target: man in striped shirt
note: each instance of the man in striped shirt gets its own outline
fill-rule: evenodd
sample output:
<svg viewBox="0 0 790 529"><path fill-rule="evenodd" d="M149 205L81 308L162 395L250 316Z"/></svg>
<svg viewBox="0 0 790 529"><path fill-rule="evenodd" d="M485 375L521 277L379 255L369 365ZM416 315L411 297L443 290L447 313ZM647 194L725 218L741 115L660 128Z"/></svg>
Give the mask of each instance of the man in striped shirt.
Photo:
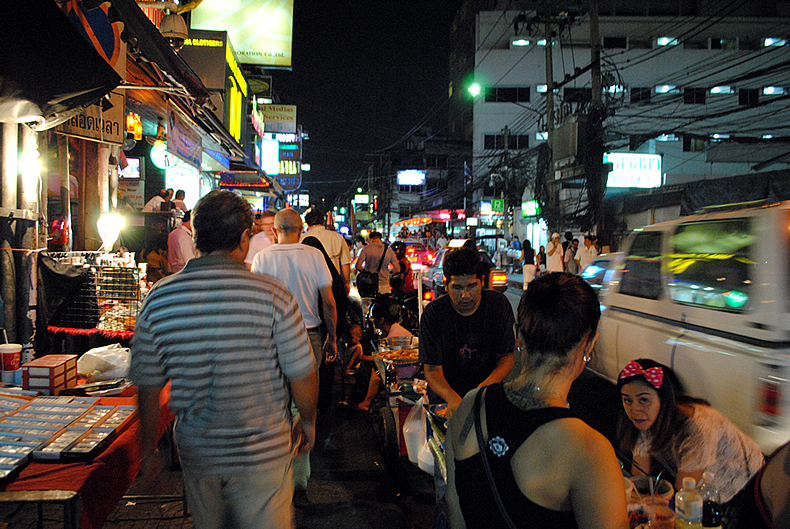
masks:
<svg viewBox="0 0 790 529"><path fill-rule="evenodd" d="M155 454L159 393L169 379L171 383L170 407L176 415L175 436L182 465L185 488L196 528L254 527L293 528L291 455L306 453L314 444L318 384L315 363L297 302L281 283L271 278L250 273L243 264L249 245L252 216L248 202L229 191L213 191L200 200L194 211L193 224L199 257L189 261L182 272L159 282L147 296L139 314L132 346L131 377L138 389L144 475L154 479L158 460ZM292 397L301 417L292 422L288 406Z"/></svg>

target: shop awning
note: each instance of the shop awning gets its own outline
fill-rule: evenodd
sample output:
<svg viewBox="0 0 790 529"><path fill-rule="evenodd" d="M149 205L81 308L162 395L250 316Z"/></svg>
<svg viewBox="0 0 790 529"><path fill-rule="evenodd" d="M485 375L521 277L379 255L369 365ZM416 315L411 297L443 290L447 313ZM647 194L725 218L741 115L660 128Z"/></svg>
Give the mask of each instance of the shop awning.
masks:
<svg viewBox="0 0 790 529"><path fill-rule="evenodd" d="M410 226L408 227L417 226L422 226L434 222L434 219L430 217L415 217L417 218L412 218L398 221L393 224L395 226Z"/></svg>
<svg viewBox="0 0 790 529"><path fill-rule="evenodd" d="M0 34L0 122L19 123L31 123L36 130L47 130L67 120L98 101L120 84L121 78L80 34L53 0L27 0L20 2L8 2L3 9L3 30Z"/></svg>

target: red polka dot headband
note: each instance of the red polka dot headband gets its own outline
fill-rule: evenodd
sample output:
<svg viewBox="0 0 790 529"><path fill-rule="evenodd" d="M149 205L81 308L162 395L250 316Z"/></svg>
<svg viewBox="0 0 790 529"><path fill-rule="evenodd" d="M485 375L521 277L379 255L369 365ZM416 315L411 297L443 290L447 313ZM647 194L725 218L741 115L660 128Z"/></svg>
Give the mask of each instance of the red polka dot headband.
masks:
<svg viewBox="0 0 790 529"><path fill-rule="evenodd" d="M624 367L619 376L619 380L641 375L656 389L658 389L662 386L664 374L662 367L653 367L645 370L637 361L631 361Z"/></svg>

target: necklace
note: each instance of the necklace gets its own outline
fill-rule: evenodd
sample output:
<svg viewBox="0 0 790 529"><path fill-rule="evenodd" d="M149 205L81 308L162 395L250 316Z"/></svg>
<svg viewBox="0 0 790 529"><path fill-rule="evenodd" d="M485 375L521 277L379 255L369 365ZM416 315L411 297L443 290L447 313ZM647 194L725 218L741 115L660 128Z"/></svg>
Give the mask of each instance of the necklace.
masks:
<svg viewBox="0 0 790 529"><path fill-rule="evenodd" d="M505 392L508 399L517 407L523 410L528 410L532 409L549 407L544 394L553 394L565 401L565 407L569 409L569 403L562 396L559 392L552 390L542 388L528 384L518 390L514 389L511 384L504 385Z"/></svg>

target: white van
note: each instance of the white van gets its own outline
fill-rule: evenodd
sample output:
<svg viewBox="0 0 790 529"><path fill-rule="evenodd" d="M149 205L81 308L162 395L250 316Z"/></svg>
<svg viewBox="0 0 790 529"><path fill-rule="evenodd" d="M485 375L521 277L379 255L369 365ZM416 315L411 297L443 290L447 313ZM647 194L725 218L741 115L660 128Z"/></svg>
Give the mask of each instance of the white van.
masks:
<svg viewBox="0 0 790 529"><path fill-rule="evenodd" d="M648 357L671 367L678 373L689 394L706 399L756 440L765 453L790 440L790 243L790 202L766 206L700 214L639 229L631 235L622 253L613 255L600 290L602 314L597 349L589 367L613 382L626 363L633 359Z"/></svg>

